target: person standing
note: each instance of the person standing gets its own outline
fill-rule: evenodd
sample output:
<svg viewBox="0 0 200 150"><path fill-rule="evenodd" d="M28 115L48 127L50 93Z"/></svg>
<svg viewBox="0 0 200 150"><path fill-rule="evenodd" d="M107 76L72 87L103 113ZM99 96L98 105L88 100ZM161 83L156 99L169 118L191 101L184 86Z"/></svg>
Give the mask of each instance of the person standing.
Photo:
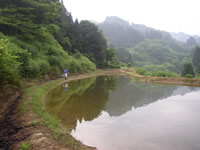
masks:
<svg viewBox="0 0 200 150"><path fill-rule="evenodd" d="M66 69L64 69L64 74L65 80L67 80L68 74L68 70Z"/></svg>

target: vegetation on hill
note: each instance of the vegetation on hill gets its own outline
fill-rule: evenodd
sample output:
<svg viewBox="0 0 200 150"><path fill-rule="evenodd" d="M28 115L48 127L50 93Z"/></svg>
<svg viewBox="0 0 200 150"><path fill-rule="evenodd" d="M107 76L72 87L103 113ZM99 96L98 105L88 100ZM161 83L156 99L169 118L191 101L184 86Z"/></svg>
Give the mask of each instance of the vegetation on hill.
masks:
<svg viewBox="0 0 200 150"><path fill-rule="evenodd" d="M108 41L110 47L115 47L119 60L132 66L141 67L145 70L150 71L165 71L169 72L169 71L181 74L184 64L188 62L191 62L192 58L192 50L195 45L194 38L190 38L187 43L182 43L177 41L171 37L170 33L162 31L157 30L143 25L135 24L129 24L128 22L121 19L117 17L109 17L102 23L98 25L102 30Z"/></svg>
<svg viewBox="0 0 200 150"><path fill-rule="evenodd" d="M190 60L189 56L188 56L185 54L176 52L167 45L166 41L162 40L144 40L146 41L141 42L132 48L128 49L132 57L133 62L132 60L133 65L143 67L148 70L151 71L161 70L164 71L170 71L174 72L179 73L182 71L182 67L185 62L189 62Z"/></svg>
<svg viewBox="0 0 200 150"><path fill-rule="evenodd" d="M91 71L96 69L96 65L98 68L111 67L119 67L120 63L115 55L115 50L107 48L107 42L102 33L95 24L85 21L78 22L78 20L73 21L71 13L68 12L64 6L63 1L55 0L2 0L0 7L0 75L1 79L0 83L0 87L3 88L16 85L19 78L42 78L47 75L50 76L60 76L64 68L67 68L71 73Z"/></svg>
<svg viewBox="0 0 200 150"><path fill-rule="evenodd" d="M191 63L187 63L185 64L184 65L184 69L181 75L183 77L194 77L195 75L194 70L193 72L193 67Z"/></svg>
<svg viewBox="0 0 200 150"><path fill-rule="evenodd" d="M200 47L198 46L196 46L194 52L193 58L192 61L195 68L196 72L200 74Z"/></svg>

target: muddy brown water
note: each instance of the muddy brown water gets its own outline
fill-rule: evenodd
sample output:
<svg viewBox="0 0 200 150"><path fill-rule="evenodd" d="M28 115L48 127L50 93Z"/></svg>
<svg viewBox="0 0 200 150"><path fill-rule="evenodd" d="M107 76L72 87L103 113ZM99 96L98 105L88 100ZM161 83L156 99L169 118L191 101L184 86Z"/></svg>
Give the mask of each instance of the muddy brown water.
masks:
<svg viewBox="0 0 200 150"><path fill-rule="evenodd" d="M77 139L90 146L96 147L100 150L134 150L132 149L142 150L146 149L151 150L167 150L171 149L180 150L186 150L190 149L195 150L200 150L200 145L199 141L200 137L200 116L200 88L182 86L155 84L140 82L133 80L123 76L100 76L86 79L69 82L55 88L47 94L45 106L48 112L55 115L62 121L62 125L71 131L71 134Z"/></svg>

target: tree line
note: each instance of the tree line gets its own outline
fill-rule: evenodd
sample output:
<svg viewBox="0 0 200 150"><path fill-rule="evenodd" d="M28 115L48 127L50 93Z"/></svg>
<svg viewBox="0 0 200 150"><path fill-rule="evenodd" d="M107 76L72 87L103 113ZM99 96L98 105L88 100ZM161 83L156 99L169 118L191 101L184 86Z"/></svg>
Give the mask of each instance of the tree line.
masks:
<svg viewBox="0 0 200 150"><path fill-rule="evenodd" d="M115 50L107 47L107 42L102 33L96 25L88 21L83 21L79 22L77 19L74 21L71 13L67 11L62 1L56 0L1 0L0 3L0 79L0 87L2 88L9 87L9 85L17 85L22 78L43 78L47 76L53 77L58 76L61 74L64 68L68 68L70 72L92 71L98 68L115 67L119 67L120 63L115 54Z"/></svg>

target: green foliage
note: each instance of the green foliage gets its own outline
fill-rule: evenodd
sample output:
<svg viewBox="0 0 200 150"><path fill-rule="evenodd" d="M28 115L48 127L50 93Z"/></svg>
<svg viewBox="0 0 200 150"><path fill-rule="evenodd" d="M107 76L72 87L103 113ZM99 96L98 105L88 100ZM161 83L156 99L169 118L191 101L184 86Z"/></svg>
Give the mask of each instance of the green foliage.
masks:
<svg viewBox="0 0 200 150"><path fill-rule="evenodd" d="M99 31L98 27L94 24L88 21L81 21L80 24L81 31L83 39L83 49L82 53L86 55L92 61L98 66L96 67L103 68L105 64L104 63L105 52L107 48L107 44L105 39L102 33L102 32Z"/></svg>
<svg viewBox="0 0 200 150"><path fill-rule="evenodd" d="M191 63L187 63L185 64L184 65L184 69L181 75L183 77L184 77L189 74L193 76L194 78L195 75L193 69L193 67Z"/></svg>
<svg viewBox="0 0 200 150"><path fill-rule="evenodd" d="M17 60L18 57L13 54L16 49L17 52L18 47L17 47L8 41L8 39L0 39L0 87L5 87L6 85L13 84L17 84L19 78L19 74L18 69L20 65L20 61L19 63Z"/></svg>
<svg viewBox="0 0 200 150"><path fill-rule="evenodd" d="M186 44L177 41L170 36L170 33L153 29L143 25L135 24L129 24L128 22L121 19L117 17L108 17L103 23L98 26L103 30L105 36L108 41L108 43L115 46L118 58L121 61L128 64L129 63L134 66L142 67L149 71L154 71L159 70L175 72L181 74L183 67L186 62L191 62L191 57L190 52L191 54L192 47L187 47ZM194 43L194 41L190 43Z"/></svg>
<svg viewBox="0 0 200 150"><path fill-rule="evenodd" d="M47 74L51 76L59 76L66 67L71 73L76 73L82 71L92 71L96 69L96 66L101 68L105 67L119 67L119 61L112 52L106 56L107 44L105 39L102 33L95 24L93 24L88 21L81 21L81 24L77 20L74 22L70 13L65 8L63 3L58 0L38 0L40 1L32 0L2 0L0 7L0 40L0 49L1 69L0 76L1 78L0 85L5 86L9 84L16 84L16 82L20 76L24 78L40 78ZM108 63L104 58L107 57ZM68 54L76 54L71 56Z"/></svg>
<svg viewBox="0 0 200 150"><path fill-rule="evenodd" d="M189 62L190 60L188 56L184 54L175 52L175 51L168 47L165 41L159 40L146 40L138 44L134 47L130 49L128 49L132 56L133 64L136 66L144 67L150 71L161 70L166 71L170 71L178 73L182 72L183 64L188 61Z"/></svg>
<svg viewBox="0 0 200 150"><path fill-rule="evenodd" d="M153 71L147 71L146 69L139 67L135 67L136 73L141 74L139 75L150 76L165 77L177 77L177 74L174 73L169 71L157 71L159 70Z"/></svg>
<svg viewBox="0 0 200 150"><path fill-rule="evenodd" d="M177 77L177 74L173 73L174 72L164 71L155 71L154 73L153 71L151 75L153 76L164 77Z"/></svg>
<svg viewBox="0 0 200 150"><path fill-rule="evenodd" d="M195 68L196 72L200 73L200 47L196 46L195 49L192 61Z"/></svg>
<svg viewBox="0 0 200 150"><path fill-rule="evenodd" d="M137 73L141 75L146 75L147 73L147 71L146 70L142 68L137 67L135 68L136 72Z"/></svg>
<svg viewBox="0 0 200 150"><path fill-rule="evenodd" d="M20 70L20 72L23 77L30 78L34 78L42 76L46 74L60 75L64 68L69 68L70 73L71 72L90 71L90 69L95 70L95 65L79 53L79 58L73 57L74 56L69 56L62 48L54 38L52 35L46 32L45 34L45 38L42 40L27 41L25 42L19 39L13 37L8 40L20 46L22 48L16 52L16 55L18 55L18 59L21 63ZM29 51L21 50L23 49L27 49ZM82 64L86 65L82 67L81 68ZM76 67L73 70L72 67ZM84 70L86 68L89 70ZM75 62L74 64L72 63Z"/></svg>
<svg viewBox="0 0 200 150"><path fill-rule="evenodd" d="M196 74L195 77L195 78L200 79L200 74Z"/></svg>
<svg viewBox="0 0 200 150"><path fill-rule="evenodd" d="M20 147L19 150L29 150L30 144L25 143L23 142Z"/></svg>
<svg viewBox="0 0 200 150"><path fill-rule="evenodd" d="M116 56L116 53L114 48L110 48L106 50L105 53L105 61L106 67L111 68L120 68L120 62Z"/></svg>
<svg viewBox="0 0 200 150"><path fill-rule="evenodd" d="M47 30L46 25L47 25L57 17L58 17L57 11L60 5L57 0L55 1L47 0L43 1L27 0L19 0L21 1L15 0L7 2L7 0L2 0L0 10L0 25L3 30L0 31L4 33L14 35L19 34L21 38L28 39L32 39L36 37L38 38L42 38L43 36L43 30ZM53 26L48 26L51 27Z"/></svg>
<svg viewBox="0 0 200 150"><path fill-rule="evenodd" d="M194 76L190 74L186 74L185 77L188 78L194 78Z"/></svg>

